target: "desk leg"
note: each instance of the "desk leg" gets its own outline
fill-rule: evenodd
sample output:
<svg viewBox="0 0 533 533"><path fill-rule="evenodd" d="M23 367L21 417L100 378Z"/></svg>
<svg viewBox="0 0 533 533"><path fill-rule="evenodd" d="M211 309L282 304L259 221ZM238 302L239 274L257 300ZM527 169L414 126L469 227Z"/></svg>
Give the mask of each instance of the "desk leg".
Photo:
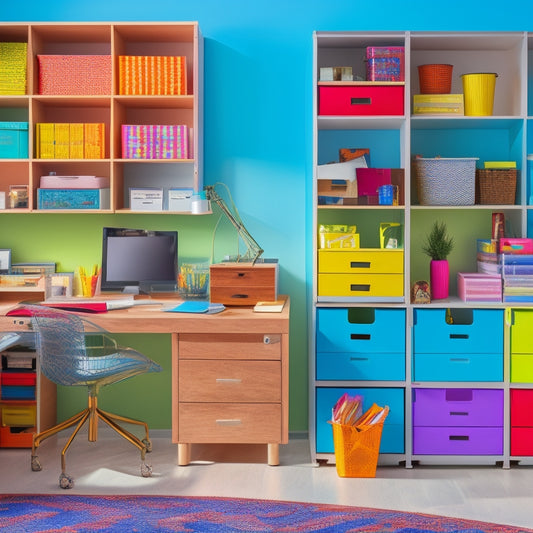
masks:
<svg viewBox="0 0 533 533"><path fill-rule="evenodd" d="M279 465L279 444L275 443L269 443L268 446L268 465L272 466L276 466Z"/></svg>
<svg viewBox="0 0 533 533"><path fill-rule="evenodd" d="M178 445L178 466L185 466L189 464L191 459L191 444L187 443L184 444L180 443Z"/></svg>

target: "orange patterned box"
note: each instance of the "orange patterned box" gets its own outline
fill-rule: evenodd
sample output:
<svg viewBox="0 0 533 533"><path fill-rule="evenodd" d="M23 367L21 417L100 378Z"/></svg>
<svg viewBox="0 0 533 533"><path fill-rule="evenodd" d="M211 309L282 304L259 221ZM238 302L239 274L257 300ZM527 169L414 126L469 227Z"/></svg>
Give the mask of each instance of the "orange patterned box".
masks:
<svg viewBox="0 0 533 533"><path fill-rule="evenodd" d="M39 71L39 94L44 95L110 95L112 91L112 63L111 56L103 55L38 55Z"/></svg>

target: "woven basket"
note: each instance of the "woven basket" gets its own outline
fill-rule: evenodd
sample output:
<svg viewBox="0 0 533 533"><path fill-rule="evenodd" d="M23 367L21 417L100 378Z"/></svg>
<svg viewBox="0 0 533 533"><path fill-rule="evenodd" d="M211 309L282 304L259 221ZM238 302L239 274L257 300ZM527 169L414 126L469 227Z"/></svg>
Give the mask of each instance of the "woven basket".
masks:
<svg viewBox="0 0 533 533"><path fill-rule="evenodd" d="M418 67L420 90L421 94L448 94L451 92L451 88L453 65L445 64L428 64L424 65L419 65Z"/></svg>
<svg viewBox="0 0 533 533"><path fill-rule="evenodd" d="M480 169L476 171L476 203L484 205L490 204L499 205L511 205L515 204L517 173L517 169Z"/></svg>
<svg viewBox="0 0 533 533"><path fill-rule="evenodd" d="M475 205L475 190L476 162L479 158L416 158L413 162L413 170L417 182L418 198L420 205L445 205L450 206Z"/></svg>

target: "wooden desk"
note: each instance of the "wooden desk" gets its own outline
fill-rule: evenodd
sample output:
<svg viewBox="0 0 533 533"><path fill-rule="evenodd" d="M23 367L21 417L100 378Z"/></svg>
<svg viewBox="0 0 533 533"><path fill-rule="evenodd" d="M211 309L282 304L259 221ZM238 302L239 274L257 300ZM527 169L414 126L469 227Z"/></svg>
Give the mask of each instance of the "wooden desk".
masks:
<svg viewBox="0 0 533 533"><path fill-rule="evenodd" d="M279 313L254 313L251 307L229 307L221 313L213 315L163 312L160 305L149 306L145 305L99 314L82 314L85 318L113 333L155 333L170 334L172 339L172 442L178 443L178 465L187 465L190 461L190 446L194 443L251 443L268 445L268 465L279 465L279 444L288 443L289 326L290 302L288 297L283 311ZM4 316L15 305L13 301L0 304L0 332L27 328L28 319Z"/></svg>

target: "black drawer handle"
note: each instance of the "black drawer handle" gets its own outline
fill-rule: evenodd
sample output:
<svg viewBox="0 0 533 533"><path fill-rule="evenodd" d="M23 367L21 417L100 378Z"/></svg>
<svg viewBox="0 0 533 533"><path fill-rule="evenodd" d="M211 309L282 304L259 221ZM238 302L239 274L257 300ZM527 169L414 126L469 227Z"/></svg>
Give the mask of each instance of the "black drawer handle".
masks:
<svg viewBox="0 0 533 533"><path fill-rule="evenodd" d="M351 340L369 340L371 339L371 335L369 334L351 334L350 337Z"/></svg>
<svg viewBox="0 0 533 533"><path fill-rule="evenodd" d="M232 298L240 299L244 299L248 298L248 296L247 294L235 294L230 297Z"/></svg>
<svg viewBox="0 0 533 533"><path fill-rule="evenodd" d="M368 284L351 284L350 286L350 290L353 291L366 291L366 292L370 291L370 285Z"/></svg>
<svg viewBox="0 0 533 533"><path fill-rule="evenodd" d="M350 262L350 267L353 268L370 268L371 263L369 262L357 261L354 261Z"/></svg>
<svg viewBox="0 0 533 533"><path fill-rule="evenodd" d="M450 339L468 339L469 337L469 335L467 334L450 334Z"/></svg>
<svg viewBox="0 0 533 533"><path fill-rule="evenodd" d="M240 272L236 274L238 275L236 276L241 277L243 277L247 274L243 272Z"/></svg>
<svg viewBox="0 0 533 533"><path fill-rule="evenodd" d="M351 99L351 105L370 105L371 103L371 98L369 97L354 97L352 98Z"/></svg>
<svg viewBox="0 0 533 533"><path fill-rule="evenodd" d="M450 437L449 435L449 440L460 441L467 441L469 440L469 436L463 435L451 435Z"/></svg>
<svg viewBox="0 0 533 533"><path fill-rule="evenodd" d="M470 414L467 412L449 412L450 416L467 416Z"/></svg>

